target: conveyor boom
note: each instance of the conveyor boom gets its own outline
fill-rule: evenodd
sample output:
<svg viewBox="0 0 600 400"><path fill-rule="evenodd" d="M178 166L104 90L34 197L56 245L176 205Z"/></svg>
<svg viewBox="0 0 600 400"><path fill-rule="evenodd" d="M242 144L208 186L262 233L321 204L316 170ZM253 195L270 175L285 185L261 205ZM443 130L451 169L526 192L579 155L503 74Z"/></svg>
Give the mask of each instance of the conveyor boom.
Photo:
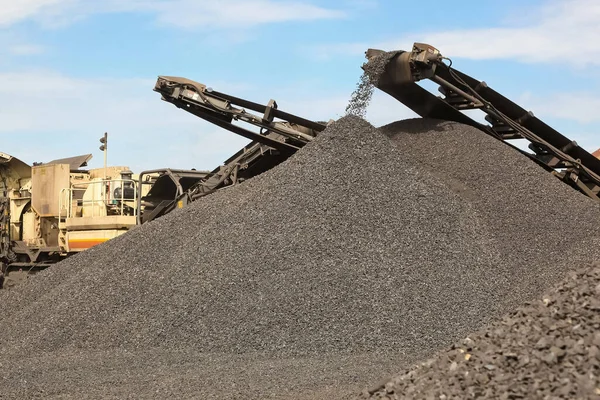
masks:
<svg viewBox="0 0 600 400"><path fill-rule="evenodd" d="M512 146L509 142L515 139L524 139L528 141L531 152L519 150L556 176L595 200L600 202L600 161L574 141L566 137L515 103L489 87L485 82L479 81L451 67L437 49L427 44L415 43L411 51L403 51L385 52L381 50L369 49L365 54L370 61L380 57L387 59L383 73L373 79L375 86L397 99L422 117L450 120L474 126L488 134ZM436 96L415 83L423 79L429 79L440 85L439 90L442 96ZM467 110L479 110L485 113L485 119L488 125L476 121L462 111Z"/></svg>
<svg viewBox="0 0 600 400"><path fill-rule="evenodd" d="M160 191L154 190L142 200L148 203L146 210L139 218L140 223L148 222L214 191L221 188L239 183L263 172L282 162L306 144L313 140L315 136L326 128L326 124L312 121L279 110L276 102L271 99L266 106L222 93L214 91L202 84L185 78L160 76L157 81L154 90L162 95L161 99L212 123L253 141L239 151L214 170L200 175L187 170L184 174L197 177L197 181L184 191L179 183L182 177L182 171L175 171L168 169L143 172L144 175L160 174L158 179L169 184L162 185ZM257 131L239 125L244 123L259 130ZM140 179L140 192L144 183ZM260 114L250 113L248 109Z"/></svg>

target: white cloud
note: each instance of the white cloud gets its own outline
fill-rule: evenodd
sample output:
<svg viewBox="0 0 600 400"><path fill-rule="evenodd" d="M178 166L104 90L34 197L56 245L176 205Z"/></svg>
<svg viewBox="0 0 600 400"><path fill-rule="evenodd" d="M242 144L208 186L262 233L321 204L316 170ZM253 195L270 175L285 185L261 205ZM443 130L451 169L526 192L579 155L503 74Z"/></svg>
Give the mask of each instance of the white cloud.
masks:
<svg viewBox="0 0 600 400"><path fill-rule="evenodd" d="M33 19L50 26L62 25L92 14L136 12L154 14L159 23L188 29L193 28L207 29L233 27L237 29L247 28L265 24L295 21L303 21L338 18L344 17L345 13L341 11L322 7L301 1L251 0L230 0L225 4L213 1L183 0L131 0L127 1L117 0L0 0L0 25L9 26L27 19Z"/></svg>
<svg viewBox="0 0 600 400"><path fill-rule="evenodd" d="M154 6L158 12L158 20L165 24L186 28L221 28L232 27L238 29L273 23L339 18L344 16L343 12L324 8L296 1L278 2L270 0L236 0L227 2L227 8L218 2L199 2L195 0L179 0L174 8L173 3L157 2Z"/></svg>
<svg viewBox="0 0 600 400"><path fill-rule="evenodd" d="M438 48L445 56L472 59L514 59L526 63L548 63L557 62L580 67L600 64L600 3L596 0L551 0L536 9L528 9L528 14L536 17L528 18L517 17L513 24L486 28L463 29L429 32L419 32L373 43L341 43L321 45L313 49L313 54L321 58L327 58L342 54L351 55L361 55L370 47L388 50L409 50L414 42L426 42Z"/></svg>
<svg viewBox="0 0 600 400"><path fill-rule="evenodd" d="M10 25L14 23L19 22L25 19L37 16L49 9L52 9L58 7L63 7L74 1L70 0L20 0L16 1L12 0L0 0L0 25Z"/></svg>
<svg viewBox="0 0 600 400"><path fill-rule="evenodd" d="M34 55L44 53L46 49L43 46L30 44L13 44L8 46L8 50L11 54L18 55Z"/></svg>
<svg viewBox="0 0 600 400"><path fill-rule="evenodd" d="M31 43L30 38L17 30L6 29L2 30L0 26L0 65L5 65L10 63L15 57L24 56L30 56L42 54L48 50L47 47Z"/></svg>

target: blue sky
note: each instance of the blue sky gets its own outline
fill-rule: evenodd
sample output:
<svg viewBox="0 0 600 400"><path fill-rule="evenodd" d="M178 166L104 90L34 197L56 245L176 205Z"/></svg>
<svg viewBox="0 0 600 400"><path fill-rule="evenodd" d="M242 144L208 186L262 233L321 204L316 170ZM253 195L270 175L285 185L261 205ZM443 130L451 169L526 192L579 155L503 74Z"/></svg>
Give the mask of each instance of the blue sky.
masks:
<svg viewBox="0 0 600 400"><path fill-rule="evenodd" d="M30 163L92 152L91 167L101 167L103 159L97 143L103 132L109 131L109 164L130 166L134 171L162 167L212 169L245 144L246 140L164 103L152 89L158 75L174 75L194 79L222 92L264 103L274 97L282 109L314 120L339 119L359 78L366 48L407 49L416 41L431 43L452 59L456 68L488 83L591 151L600 147L598 132L600 97L598 91L600 73L600 2L593 0L565 0L424 2L383 0L291 1L261 0L231 0L224 2L198 0L0 0L0 150ZM377 92L366 117L377 126L414 115L404 106Z"/></svg>

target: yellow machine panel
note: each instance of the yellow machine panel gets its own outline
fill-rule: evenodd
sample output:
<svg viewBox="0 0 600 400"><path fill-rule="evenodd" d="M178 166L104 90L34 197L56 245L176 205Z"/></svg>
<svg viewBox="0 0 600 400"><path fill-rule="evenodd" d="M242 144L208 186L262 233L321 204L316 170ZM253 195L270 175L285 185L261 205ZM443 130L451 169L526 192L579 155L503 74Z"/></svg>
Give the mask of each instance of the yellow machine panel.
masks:
<svg viewBox="0 0 600 400"><path fill-rule="evenodd" d="M103 178L105 174L110 179L118 179L122 171L129 170L128 166L110 166L105 169L103 168L98 168L89 170L90 179L94 179Z"/></svg>
<svg viewBox="0 0 600 400"><path fill-rule="evenodd" d="M50 165L43 165L32 167L32 207L40 217L58 217L59 213L59 196L62 189L70 187L70 166L67 164L54 164Z"/></svg>

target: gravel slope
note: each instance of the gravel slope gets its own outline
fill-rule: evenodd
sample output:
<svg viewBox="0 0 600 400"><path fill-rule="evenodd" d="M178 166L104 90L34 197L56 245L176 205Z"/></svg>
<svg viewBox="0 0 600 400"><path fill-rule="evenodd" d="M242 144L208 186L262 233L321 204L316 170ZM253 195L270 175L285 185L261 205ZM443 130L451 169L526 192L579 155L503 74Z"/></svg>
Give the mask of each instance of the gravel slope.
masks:
<svg viewBox="0 0 600 400"><path fill-rule="evenodd" d="M600 227L597 222L600 215L599 205L555 178L521 154L475 128L445 121L419 118L400 121L382 127L381 131L390 137L405 159L422 171L427 171L435 176L474 210L474 216L489 228L489 239L502 257L502 264L510 265L511 273L509 279L511 287L510 296L521 297L529 291L532 296L541 295L550 283L562 279L569 269L580 267L596 260Z"/></svg>
<svg viewBox="0 0 600 400"><path fill-rule="evenodd" d="M598 240L598 209L525 158L500 145L490 152L487 142L465 142L460 146L464 158L478 162L477 145L490 159L509 159L520 175L498 173L496 166L487 172L497 175L498 192L476 192L482 196L500 196L528 208L527 220L514 208L503 209L502 197L476 202L435 169L416 164L406 149L357 117L345 117L331 126L312 143L279 167L237 187L219 192L59 264L14 291L0 293L0 301L5 307L0 317L5 340L0 343L0 382L5 398L30 398L43 389L46 397L75 397L87 391L100 397L162 397L162 391L181 398L247 395L248 398L338 398L357 390L377 377L421 360L510 310L563 275L564 271L579 261L588 262L597 257L572 250L575 256L564 256L566 250L580 245L581 231L591 243ZM460 133L469 128L455 125L457 138L450 141L472 140ZM526 177L533 173L538 185L534 197ZM513 263L515 252L523 252L527 263ZM569 198L569 215L556 210ZM544 242L560 244L550 255ZM541 246L539 252L513 246ZM545 221L544 232L530 221ZM405 122L405 132L421 122ZM491 218L491 205L503 218ZM460 169L461 165L447 164L445 169Z"/></svg>
<svg viewBox="0 0 600 400"><path fill-rule="evenodd" d="M28 301L6 310L5 317L16 340L5 350L11 353L68 349L91 349L168 347L176 348L184 344L206 352L243 353L250 351L272 351L278 354L320 354L331 351L351 354L385 348L406 351L423 351L438 347L435 339L452 335L494 308L504 288L486 278L491 270L503 268L495 263L497 256L487 245L485 228L473 216L472 210L430 176L400 161L389 140L359 118L347 118L330 128L328 133L292 160L260 178L218 194L67 261L52 269L28 288L14 294L17 301L28 296Z"/></svg>
<svg viewBox="0 0 600 400"><path fill-rule="evenodd" d="M451 349L422 364L418 367L394 378L367 397L381 399L513 399L600 399L600 283L600 265L597 264L569 274L568 278L539 300L526 304L500 321L454 345Z"/></svg>

